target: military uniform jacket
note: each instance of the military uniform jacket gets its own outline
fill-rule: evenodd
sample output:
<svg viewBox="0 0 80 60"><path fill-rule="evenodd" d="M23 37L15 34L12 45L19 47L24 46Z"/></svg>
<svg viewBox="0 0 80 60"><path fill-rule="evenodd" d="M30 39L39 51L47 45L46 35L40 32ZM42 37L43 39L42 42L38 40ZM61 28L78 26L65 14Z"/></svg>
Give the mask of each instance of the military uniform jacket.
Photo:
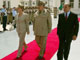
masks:
<svg viewBox="0 0 80 60"><path fill-rule="evenodd" d="M28 24L29 19L27 14L23 13L23 15L22 16L18 16L18 13L15 19L16 27L17 32L22 33L30 32L29 31L29 22Z"/></svg>
<svg viewBox="0 0 80 60"><path fill-rule="evenodd" d="M39 14L39 11L37 11L34 15L34 17L32 21L33 21L33 26L34 34L40 36L47 36L49 32L50 34L52 25L51 17L50 13L46 10L45 10L43 11Z"/></svg>

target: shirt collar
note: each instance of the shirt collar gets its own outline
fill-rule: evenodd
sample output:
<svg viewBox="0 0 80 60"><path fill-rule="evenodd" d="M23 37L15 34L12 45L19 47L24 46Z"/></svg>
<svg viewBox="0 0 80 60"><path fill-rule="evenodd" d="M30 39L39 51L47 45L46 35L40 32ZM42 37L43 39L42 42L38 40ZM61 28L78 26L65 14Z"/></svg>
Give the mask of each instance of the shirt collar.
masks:
<svg viewBox="0 0 80 60"><path fill-rule="evenodd" d="M68 17L70 15L70 11L68 11L67 14ZM66 13L64 12L65 17L66 15Z"/></svg>

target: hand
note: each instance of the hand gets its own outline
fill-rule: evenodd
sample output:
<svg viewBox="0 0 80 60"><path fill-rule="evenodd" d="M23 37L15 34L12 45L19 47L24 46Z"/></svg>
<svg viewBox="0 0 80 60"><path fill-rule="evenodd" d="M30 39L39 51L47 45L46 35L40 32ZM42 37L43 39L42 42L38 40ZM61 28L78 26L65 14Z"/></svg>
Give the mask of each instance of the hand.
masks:
<svg viewBox="0 0 80 60"><path fill-rule="evenodd" d="M77 36L75 35L72 37L74 41L75 39L76 41Z"/></svg>
<svg viewBox="0 0 80 60"><path fill-rule="evenodd" d="M30 32L27 32L27 34L30 34Z"/></svg>

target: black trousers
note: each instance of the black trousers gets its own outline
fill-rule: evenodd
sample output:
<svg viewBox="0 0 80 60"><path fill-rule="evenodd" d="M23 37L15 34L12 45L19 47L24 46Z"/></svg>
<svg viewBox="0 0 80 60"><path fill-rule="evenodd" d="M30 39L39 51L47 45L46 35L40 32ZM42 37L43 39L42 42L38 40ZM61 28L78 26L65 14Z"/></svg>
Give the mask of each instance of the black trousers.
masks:
<svg viewBox="0 0 80 60"><path fill-rule="evenodd" d="M59 42L60 40L59 47L57 54L57 60L63 60L63 58L66 60L68 60L68 56L70 51L70 47L72 39L72 37L68 36L67 38L64 34L63 36L59 36Z"/></svg>
<svg viewBox="0 0 80 60"><path fill-rule="evenodd" d="M15 20L15 17L13 17L13 20Z"/></svg>
<svg viewBox="0 0 80 60"><path fill-rule="evenodd" d="M3 30L7 29L6 28L7 20L7 16L3 16Z"/></svg>

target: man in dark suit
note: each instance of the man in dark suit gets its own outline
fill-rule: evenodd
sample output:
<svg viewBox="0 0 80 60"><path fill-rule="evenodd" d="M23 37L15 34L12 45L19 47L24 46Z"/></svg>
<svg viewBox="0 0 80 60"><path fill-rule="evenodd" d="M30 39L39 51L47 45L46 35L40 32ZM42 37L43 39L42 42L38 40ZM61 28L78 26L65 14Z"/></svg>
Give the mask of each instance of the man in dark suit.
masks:
<svg viewBox="0 0 80 60"><path fill-rule="evenodd" d="M58 26L57 27L58 31L57 29L57 35L58 33L60 43L59 44L59 48L57 54L57 60L63 60L63 56L65 60L68 60L69 50L70 52L70 47L72 40L76 40L78 33L79 28L79 24L77 15L71 12L70 9L70 5L68 4L64 4L64 13L59 14Z"/></svg>

